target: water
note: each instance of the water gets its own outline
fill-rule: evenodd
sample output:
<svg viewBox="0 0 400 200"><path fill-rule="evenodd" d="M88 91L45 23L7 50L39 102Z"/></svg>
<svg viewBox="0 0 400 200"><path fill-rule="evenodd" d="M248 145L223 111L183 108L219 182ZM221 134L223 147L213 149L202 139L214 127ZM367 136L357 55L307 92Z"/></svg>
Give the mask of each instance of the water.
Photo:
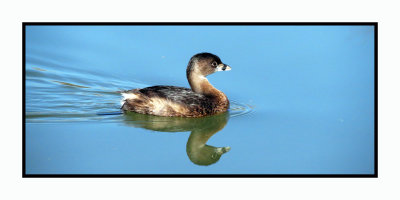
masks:
<svg viewBox="0 0 400 200"><path fill-rule="evenodd" d="M373 26L26 26L26 174L372 174L374 170L374 36ZM133 113L119 114L121 96L117 91L156 85L171 85L189 87L185 75L185 69L191 55L204 51L214 53L233 68L228 72L218 72L208 77L212 84L227 95L232 104L229 113L197 119L155 117Z"/></svg>

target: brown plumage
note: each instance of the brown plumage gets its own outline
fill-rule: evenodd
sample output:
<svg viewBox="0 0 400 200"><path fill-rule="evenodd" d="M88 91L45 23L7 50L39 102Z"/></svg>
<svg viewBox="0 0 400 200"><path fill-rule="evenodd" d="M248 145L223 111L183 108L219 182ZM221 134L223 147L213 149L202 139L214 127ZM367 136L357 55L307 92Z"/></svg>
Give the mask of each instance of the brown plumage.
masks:
<svg viewBox="0 0 400 200"><path fill-rule="evenodd" d="M181 87L169 86L154 86L141 89L135 89L122 92L123 98L121 109L125 111L131 111L144 114L148 114L160 116L195 117L200 117L219 113L226 112L229 107L229 101L225 94L212 86L208 81L206 76L217 71L225 71L230 70L230 67L222 63L218 56L208 53L195 54L190 60L186 72L191 89Z"/></svg>

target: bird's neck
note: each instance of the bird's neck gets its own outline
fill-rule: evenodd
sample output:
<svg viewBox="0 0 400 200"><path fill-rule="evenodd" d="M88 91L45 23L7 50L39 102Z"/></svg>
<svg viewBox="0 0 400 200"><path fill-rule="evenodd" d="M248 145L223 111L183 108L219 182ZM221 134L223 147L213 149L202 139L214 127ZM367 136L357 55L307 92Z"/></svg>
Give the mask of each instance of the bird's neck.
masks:
<svg viewBox="0 0 400 200"><path fill-rule="evenodd" d="M192 90L197 93L202 94L208 96L219 96L222 92L217 89L211 85L211 84L205 76L201 75L194 74L190 74L188 77L188 80Z"/></svg>
<svg viewBox="0 0 400 200"><path fill-rule="evenodd" d="M214 100L215 101L212 101L217 103L216 112L221 112L226 111L227 108L229 108L229 101L226 95L211 85L207 78L203 76L194 74L189 74L188 76L188 80L192 90L196 93L202 94L209 98Z"/></svg>

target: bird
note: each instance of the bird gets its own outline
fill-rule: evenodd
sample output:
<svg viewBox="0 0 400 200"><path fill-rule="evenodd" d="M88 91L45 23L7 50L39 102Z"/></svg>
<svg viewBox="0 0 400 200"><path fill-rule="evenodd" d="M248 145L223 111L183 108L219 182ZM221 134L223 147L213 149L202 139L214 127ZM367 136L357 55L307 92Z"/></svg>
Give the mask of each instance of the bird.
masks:
<svg viewBox="0 0 400 200"><path fill-rule="evenodd" d="M191 89L182 87L161 85L122 91L121 110L125 112L133 112L151 115L169 117L202 117L216 114L226 112L229 108L230 103L226 95L221 91L217 89L210 83L206 77L209 75L219 71L227 71L231 70L231 67L223 63L219 57L211 53L204 52L196 54L190 58L186 71L186 76Z"/></svg>

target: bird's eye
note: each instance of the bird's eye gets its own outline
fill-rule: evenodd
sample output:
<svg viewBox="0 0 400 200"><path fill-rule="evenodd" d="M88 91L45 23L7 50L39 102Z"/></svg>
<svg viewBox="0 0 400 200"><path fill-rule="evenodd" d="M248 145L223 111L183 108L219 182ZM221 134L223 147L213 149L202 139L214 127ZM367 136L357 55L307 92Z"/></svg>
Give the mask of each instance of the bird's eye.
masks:
<svg viewBox="0 0 400 200"><path fill-rule="evenodd" d="M212 66L216 67L217 66L217 62L214 61L212 64Z"/></svg>

